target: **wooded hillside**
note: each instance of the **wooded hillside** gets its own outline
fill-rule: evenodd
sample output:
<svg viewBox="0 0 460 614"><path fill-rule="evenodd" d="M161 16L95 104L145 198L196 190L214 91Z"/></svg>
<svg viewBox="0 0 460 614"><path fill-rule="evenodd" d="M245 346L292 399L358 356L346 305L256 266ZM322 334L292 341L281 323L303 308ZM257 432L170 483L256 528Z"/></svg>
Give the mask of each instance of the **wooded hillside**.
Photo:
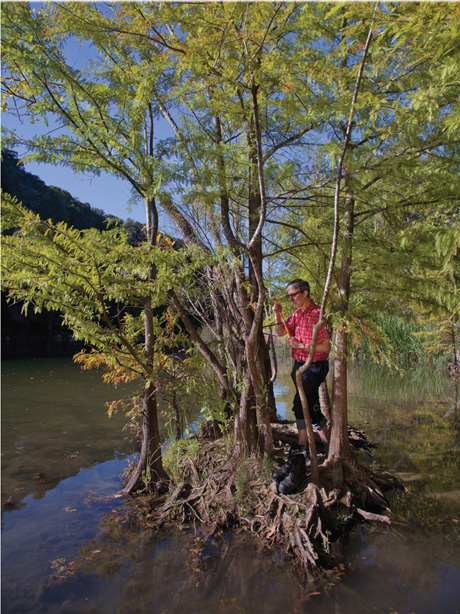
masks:
<svg viewBox="0 0 460 614"><path fill-rule="evenodd" d="M50 219L55 223L64 222L80 230L89 228L104 229L109 225L123 227L132 243L143 237L142 224L129 219L125 222L119 218L111 215L106 215L102 209L95 208L76 199L67 191L55 186L49 186L37 176L25 170L15 151L4 149L2 153L1 168L1 191L15 197L28 208L39 215L43 220ZM26 318L22 312L22 302L8 305L2 292L2 336L1 340L2 358L71 355L80 350L83 344L74 340L71 331L66 327L61 325L61 318L58 313L45 310L36 314L30 312Z"/></svg>

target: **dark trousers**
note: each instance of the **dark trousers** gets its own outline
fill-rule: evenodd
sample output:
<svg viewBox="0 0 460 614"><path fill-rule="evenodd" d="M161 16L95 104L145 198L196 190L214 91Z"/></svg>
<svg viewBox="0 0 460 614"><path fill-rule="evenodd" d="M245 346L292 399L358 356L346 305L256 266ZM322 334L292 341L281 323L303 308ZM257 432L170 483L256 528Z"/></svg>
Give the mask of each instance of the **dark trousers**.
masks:
<svg viewBox="0 0 460 614"><path fill-rule="evenodd" d="M325 360L321 361L313 362L307 370L302 375L302 384L307 399L310 417L313 428L318 429L323 427L328 423L321 411L319 397L319 388L327 376L329 369L329 362ZM296 419L298 428L306 428L299 392L296 392L293 402L293 409ZM292 369L291 376L296 386L296 373L299 368L304 365L304 361L295 361Z"/></svg>

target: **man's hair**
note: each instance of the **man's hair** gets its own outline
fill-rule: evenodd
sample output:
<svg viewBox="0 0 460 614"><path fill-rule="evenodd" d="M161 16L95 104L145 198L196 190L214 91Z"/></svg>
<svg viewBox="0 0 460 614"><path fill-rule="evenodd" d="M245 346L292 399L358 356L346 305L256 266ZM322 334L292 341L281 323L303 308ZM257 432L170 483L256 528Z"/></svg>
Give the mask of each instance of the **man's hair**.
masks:
<svg viewBox="0 0 460 614"><path fill-rule="evenodd" d="M310 286L308 282L304 280L300 279L296 279L292 281L287 285L287 289L292 288L296 289L296 290L301 292L308 291L308 295L310 298Z"/></svg>

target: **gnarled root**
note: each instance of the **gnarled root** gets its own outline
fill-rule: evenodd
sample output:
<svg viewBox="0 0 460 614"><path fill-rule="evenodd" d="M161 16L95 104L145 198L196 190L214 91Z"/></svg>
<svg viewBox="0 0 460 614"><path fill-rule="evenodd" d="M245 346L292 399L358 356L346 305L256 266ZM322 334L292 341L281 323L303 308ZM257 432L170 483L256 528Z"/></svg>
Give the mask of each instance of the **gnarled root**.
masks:
<svg viewBox="0 0 460 614"><path fill-rule="evenodd" d="M199 458L193 461L184 457L180 483L171 488L167 498L151 507L147 516L155 527L167 522L199 523L208 527L210 534L230 529L250 531L267 547L275 547L287 553L308 580L310 589L327 577L343 572L341 561L334 554L334 542L358 521L391 523L389 507L381 488L382 484L352 458L341 459L343 481L340 487L334 488L331 477L333 463L323 465L320 469L322 488L310 482L293 495L278 494L276 484L272 482L269 469L257 457L241 457L228 464L229 456L224 443L217 441L201 442ZM223 479L223 466L227 470Z"/></svg>

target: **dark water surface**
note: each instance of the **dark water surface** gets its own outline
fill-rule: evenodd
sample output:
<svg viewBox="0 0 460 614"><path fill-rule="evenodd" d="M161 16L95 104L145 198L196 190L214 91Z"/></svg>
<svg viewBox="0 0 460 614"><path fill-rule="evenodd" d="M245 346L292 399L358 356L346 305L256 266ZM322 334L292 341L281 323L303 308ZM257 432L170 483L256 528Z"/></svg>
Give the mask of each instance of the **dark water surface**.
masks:
<svg viewBox="0 0 460 614"><path fill-rule="evenodd" d="M121 478L135 448L129 432L123 431L124 417L106 418L104 403L134 391L128 387L115 390L103 384L98 373L83 372L68 359L5 361L2 366L2 606L3 614L56 613L191 614L195 612L269 614L288 611L305 614L418 614L460 614L460 479L458 430L452 415L448 379L413 374L403 379L380 370L361 368L350 373L349 418L354 426L365 429L369 439L379 443L372 460L364 457L363 462L379 464L405 480L408 487L422 497L416 510L405 504L410 523L393 525L391 530L363 525L354 532L343 555L350 571L343 582L307 600L308 587L301 586L280 554L266 552L246 538L207 539L198 532L181 530L154 535L136 526L133 515L120 496ZM289 418L292 390L287 366L278 379L277 398L279 416Z"/></svg>

